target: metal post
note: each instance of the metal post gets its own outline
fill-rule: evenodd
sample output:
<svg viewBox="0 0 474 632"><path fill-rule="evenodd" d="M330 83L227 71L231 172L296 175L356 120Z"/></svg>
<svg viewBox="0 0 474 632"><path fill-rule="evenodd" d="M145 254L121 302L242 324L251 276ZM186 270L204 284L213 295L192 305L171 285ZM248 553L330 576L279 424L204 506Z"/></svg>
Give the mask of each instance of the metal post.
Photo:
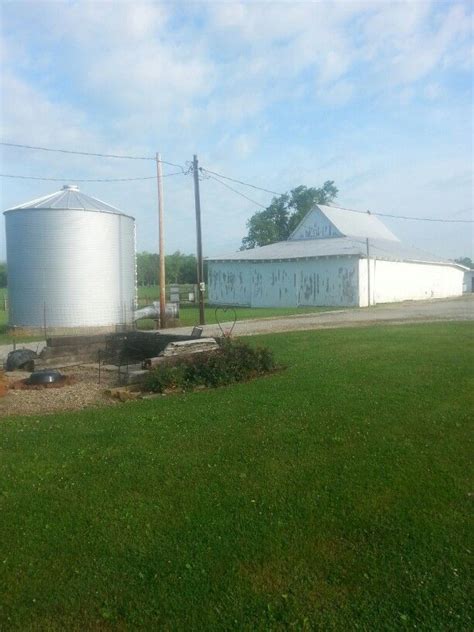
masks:
<svg viewBox="0 0 474 632"><path fill-rule="evenodd" d="M371 304L371 293L370 272L370 257L369 242L369 238L367 238L366 241L367 261L368 286L368 306L372 305Z"/></svg>
<svg viewBox="0 0 474 632"><path fill-rule="evenodd" d="M163 182L161 157L160 153L156 153L157 174L158 196L159 231L159 274L160 296L160 325L163 329L166 325L166 290L165 267L164 234L164 220L163 215L164 211L163 196Z"/></svg>
<svg viewBox="0 0 474 632"><path fill-rule="evenodd" d="M204 295L205 289L202 249L201 215L200 200L199 183L198 160L197 155L194 155L193 163L194 183L195 200L196 222L197 244L197 275L199 299L199 319L200 325L205 325Z"/></svg>

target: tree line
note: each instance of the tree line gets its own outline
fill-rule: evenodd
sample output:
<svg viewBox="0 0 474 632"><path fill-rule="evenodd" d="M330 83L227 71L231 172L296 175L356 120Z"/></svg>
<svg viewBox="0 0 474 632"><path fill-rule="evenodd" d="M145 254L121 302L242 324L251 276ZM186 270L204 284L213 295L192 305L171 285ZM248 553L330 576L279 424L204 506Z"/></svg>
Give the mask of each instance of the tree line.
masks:
<svg viewBox="0 0 474 632"><path fill-rule="evenodd" d="M177 250L175 253L165 256L165 261L166 281L167 285L172 284L193 284L197 283L197 263L196 256L192 254L184 254ZM137 282L139 286L146 286L157 285L159 282L159 255L155 253L143 252L137 253Z"/></svg>
<svg viewBox="0 0 474 632"><path fill-rule="evenodd" d="M197 267L196 258L194 254L186 255L177 250L175 253L165 256L166 280L167 284L193 284L197 283ZM137 282L139 286L145 286L158 285L159 281L159 258L158 254L146 252L141 252L137 254ZM7 288L7 266L5 262L0 262L0 288Z"/></svg>

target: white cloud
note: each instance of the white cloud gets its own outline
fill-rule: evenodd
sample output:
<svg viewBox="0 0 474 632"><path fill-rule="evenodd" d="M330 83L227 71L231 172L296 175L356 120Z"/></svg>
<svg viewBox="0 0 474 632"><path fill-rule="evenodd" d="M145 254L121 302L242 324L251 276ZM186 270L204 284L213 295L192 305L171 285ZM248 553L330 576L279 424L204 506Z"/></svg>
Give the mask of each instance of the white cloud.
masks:
<svg viewBox="0 0 474 632"><path fill-rule="evenodd" d="M372 100L375 110L408 109L421 94L433 129L441 123L453 130L453 108L441 109L437 104L449 94L445 73L470 68L469 16L467 4L426 2L368 2L237 3L227 2L192 5L134 2L10 3L2 7L4 27L8 32L3 78L2 122L5 137L19 141L115 153L150 154L158 148L179 163L198 151L207 164L219 164L223 173L241 173L242 179L259 179L264 186L278 190L303 181L318 183L325 177L348 181L355 174L372 172L369 144L377 141L381 130L358 120L360 99ZM18 173L37 168L54 172L100 176L141 175L146 165L92 161L31 153L27 169L19 154L14 154ZM256 208L215 183L205 183L206 200L217 209L207 227L209 240L220 243L223 230L241 237L246 218ZM170 177L171 247L193 248L189 230L177 239L192 200L191 185ZM154 193L143 184L144 197L138 202L131 189L104 188L104 196L118 205L137 209L145 244L154 222L149 213ZM318 137L315 124L354 101L354 116L334 123L331 142ZM366 204L371 185L376 199L388 180L376 179L359 198ZM334 160L328 169L314 168L338 154L343 156L344 168ZM236 214L230 219L218 219L223 203ZM360 138L350 134L360 124ZM264 194L256 199L265 203L269 198ZM297 121L304 111L307 119Z"/></svg>

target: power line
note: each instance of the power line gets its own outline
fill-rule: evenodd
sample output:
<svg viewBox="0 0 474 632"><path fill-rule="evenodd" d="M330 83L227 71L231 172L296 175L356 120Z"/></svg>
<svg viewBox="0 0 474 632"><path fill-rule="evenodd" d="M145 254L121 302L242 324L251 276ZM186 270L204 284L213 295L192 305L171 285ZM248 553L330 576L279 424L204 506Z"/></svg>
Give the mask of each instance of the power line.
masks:
<svg viewBox="0 0 474 632"><path fill-rule="evenodd" d="M42 177L7 174L0 174L0 177L45 181L66 182L119 182L132 181L155 180L157 176L140 177L118 178L87 179L69 178L62 178ZM162 175L162 177L166 177L178 175L184 175L182 171Z"/></svg>
<svg viewBox="0 0 474 632"><path fill-rule="evenodd" d="M200 169L201 172L204 171L215 176L246 186L272 194L280 196L285 194L280 193L267 189L245 182L229 177L202 167Z"/></svg>
<svg viewBox="0 0 474 632"><path fill-rule="evenodd" d="M5 142L0 141L0 145L25 149L36 150L69 154L88 156L110 158L136 160L149 160L156 161L156 157L146 156L137 156L113 154L97 153L63 149L61 148L50 148L39 146L33 146L15 143ZM171 162L161 160L162 163L182 169L182 166Z"/></svg>
<svg viewBox="0 0 474 632"><path fill-rule="evenodd" d="M436 218L428 218L407 216L403 216L391 214L381 213L371 213L378 216L393 218L405 220L426 221L430 222L451 223L474 223L474 220L460 220L456 219Z"/></svg>
<svg viewBox="0 0 474 632"><path fill-rule="evenodd" d="M149 160L156 161L156 157L146 156L136 156L112 154L97 153L27 145L0 141L0 145L25 149L46 151L51 152L107 158L138 160ZM280 196L285 194L271 190L246 182L200 167L199 170L217 177L213 177L213 179L237 194L262 208L267 208L266 206L252 199L218 179L222 178L253 189ZM474 220L434 218L403 216L387 213L371 212L372 215L397 219L417 221L425 221L443 223L458 223L469 224L474 223ZM102 179L77 179L78 182L111 182L153 179L154 177L134 178ZM56 181L62 181L65 179L49 178L45 178L0 174L3 177ZM171 162L160 160L161 163L176 167L182 170L178 173L186 174L189 173L182 166ZM347 211L361 214L365 214L366 212L354 209L344 208ZM179 175L172 173L165 176L174 175Z"/></svg>
<svg viewBox="0 0 474 632"><path fill-rule="evenodd" d="M403 216L394 214L374 212L370 212L371 215L405 220L424 221L446 223L474 223L474 220L450 219ZM269 193L280 196L285 194L270 190L242 181L221 174L202 167L199 169L205 172L237 183L246 186ZM334 208L341 208L347 211L362 214L366 214L369 212L353 209L338 206ZM246 196L228 186L229 189L244 197ZM266 209L267 207L258 203L248 198L251 201ZM462 212L466 212L465 208ZM221 184L225 185L222 181Z"/></svg>
<svg viewBox="0 0 474 632"><path fill-rule="evenodd" d="M264 209L268 207L254 200L242 193L230 186L224 182L213 176L209 176L210 179L214 180L235 193L249 201Z"/></svg>
<svg viewBox="0 0 474 632"><path fill-rule="evenodd" d="M365 215L372 215L392 218L405 220L424 221L434 222L449 223L474 223L474 220L461 220L457 219L435 218L419 217L407 216L403 216L392 214L368 211L363 211L329 204L330 208L341 209L347 211Z"/></svg>

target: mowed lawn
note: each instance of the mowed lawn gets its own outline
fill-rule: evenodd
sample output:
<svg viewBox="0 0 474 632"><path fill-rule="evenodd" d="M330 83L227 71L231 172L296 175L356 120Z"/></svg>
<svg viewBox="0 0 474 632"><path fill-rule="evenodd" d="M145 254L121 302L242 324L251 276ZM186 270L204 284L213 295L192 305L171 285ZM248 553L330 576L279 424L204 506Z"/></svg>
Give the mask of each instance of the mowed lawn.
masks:
<svg viewBox="0 0 474 632"><path fill-rule="evenodd" d="M239 307L227 309L220 307L216 313L216 306L206 304L205 311L206 324L215 324L219 322L233 321L235 317L239 320L244 320L301 314L325 311L344 308L324 307L299 307L277 308L261 308ZM198 305L182 303L180 309L179 326L187 326L192 327L199 324L199 310ZM3 308L4 298L7 294L7 288L0 288L0 344L8 344L13 341L13 337L8 331L8 314ZM149 304L159 296L159 288L156 286L138 287L138 296L141 301L140 305ZM155 328L155 321L148 319L138 321L137 328L146 330ZM15 340L19 342L35 341L44 339L44 335L26 336L16 335ZM191 291L193 286L188 286Z"/></svg>
<svg viewBox="0 0 474 632"><path fill-rule="evenodd" d="M262 318L270 318L301 314L320 312L332 310L345 309L340 307L305 307L271 308L261 308L241 307L229 308L205 305L205 318L206 324L214 324L226 322L231 322L235 319L240 321L245 320L250 320ZM199 307L192 305L181 305L179 315L179 326L187 326L191 327L199 325ZM153 329L156 323L150 319L138 321L138 329Z"/></svg>
<svg viewBox="0 0 474 632"><path fill-rule="evenodd" d="M0 630L365 630L472 630L468 562L473 548L468 518L473 502L469 444L474 406L474 344L472 323L429 324L304 332L257 337L253 341L271 346L287 370L246 384L132 403L108 409L2 421L0 556Z"/></svg>
<svg viewBox="0 0 474 632"><path fill-rule="evenodd" d="M215 324L219 322L233 321L235 317L238 320L245 320L275 317L282 317L290 315L311 313L345 308L337 307L319 307L315 306L303 307L272 307L266 308L244 307L240 306L227 308L223 306L209 305L206 300L205 311L205 316L206 324ZM197 304L187 304L182 302L180 306L179 323L180 326L194 326L199 324L199 308ZM159 299L159 288L156 286L138 287L138 297L141 302L148 304ZM141 329L153 329L156 323L150 319L140 320L137 326ZM189 285L188 290L192 291L194 286Z"/></svg>

